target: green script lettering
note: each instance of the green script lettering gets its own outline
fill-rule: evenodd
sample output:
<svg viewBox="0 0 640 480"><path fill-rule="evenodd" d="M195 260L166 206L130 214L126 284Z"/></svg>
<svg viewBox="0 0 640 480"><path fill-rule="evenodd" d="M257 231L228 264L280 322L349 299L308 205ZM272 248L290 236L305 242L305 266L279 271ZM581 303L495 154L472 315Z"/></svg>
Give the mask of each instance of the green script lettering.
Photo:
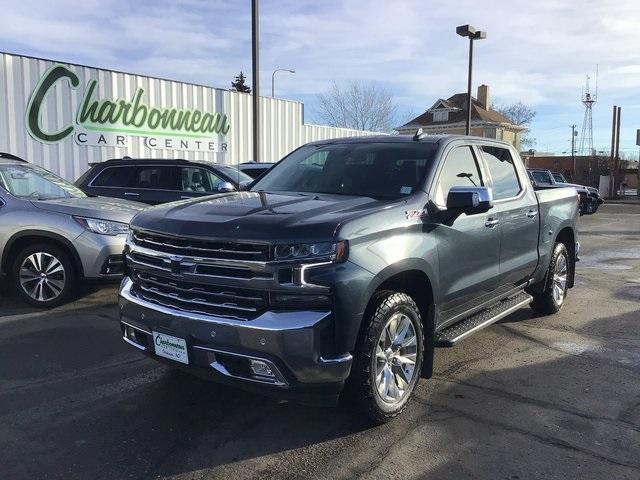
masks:
<svg viewBox="0 0 640 480"><path fill-rule="evenodd" d="M87 84L81 103L76 115L76 124L97 130L101 126L111 125L110 131L136 134L133 130L140 129L142 134L154 133L158 135L169 135L197 137L206 137L215 134L226 135L230 129L227 114L212 113L194 109L152 107L144 102L145 90L138 86L130 100L119 98L97 100L98 80L90 79ZM44 142L56 142L65 138L73 132L74 126L70 125L57 132L44 132L40 125L40 109L48 92L59 79L66 78L73 89L79 85L79 78L72 70L62 65L56 65L47 71L32 94L27 111L27 125L32 137Z"/></svg>
<svg viewBox="0 0 640 480"><path fill-rule="evenodd" d="M77 75L65 66L59 65L55 65L46 72L32 94L27 107L27 116L26 121L28 130L33 137L40 141L50 143L57 142L65 138L73 132L74 128L71 124L55 132L50 133L43 131L40 125L40 109L48 92L59 79L66 78L72 88L79 86L79 79Z"/></svg>

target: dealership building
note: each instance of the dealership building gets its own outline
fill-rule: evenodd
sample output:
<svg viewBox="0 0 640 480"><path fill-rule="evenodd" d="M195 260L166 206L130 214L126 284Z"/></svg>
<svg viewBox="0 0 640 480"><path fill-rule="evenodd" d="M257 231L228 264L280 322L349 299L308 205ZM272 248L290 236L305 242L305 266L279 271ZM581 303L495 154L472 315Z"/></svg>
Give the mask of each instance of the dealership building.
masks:
<svg viewBox="0 0 640 480"><path fill-rule="evenodd" d="M11 153L50 170L64 178L73 181L88 169L89 165L113 158L181 158L231 164L252 160L252 95L228 90L164 79L0 52L0 151ZM304 105L297 101L260 97L261 132L260 161L276 161L297 147L310 141L371 134L364 131L304 124Z"/></svg>

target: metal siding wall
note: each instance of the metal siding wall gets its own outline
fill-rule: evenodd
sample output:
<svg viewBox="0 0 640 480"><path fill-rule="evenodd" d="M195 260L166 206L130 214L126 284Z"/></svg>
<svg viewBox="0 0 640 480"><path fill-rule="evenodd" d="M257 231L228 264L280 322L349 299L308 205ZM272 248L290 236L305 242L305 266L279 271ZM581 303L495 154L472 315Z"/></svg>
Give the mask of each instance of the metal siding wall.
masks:
<svg viewBox="0 0 640 480"><path fill-rule="evenodd" d="M252 118L251 95L192 84L74 65L69 65L80 79L80 86L71 90L65 79L56 83L49 93L41 111L43 128L53 130L74 122L88 82L96 78L99 84L95 96L99 99L131 99L137 87L145 88L145 103L155 106L196 109L226 114L231 128L226 136L218 135L218 143L228 143L228 153L199 152L145 148L143 137L130 136L129 147L102 147L77 145L72 135L55 144L46 144L33 139L27 131L25 121L27 103L34 88L46 70L56 63L64 63L0 53L0 150L15 154L73 181L88 169L90 164L124 156L144 158L183 158L233 164L252 160L252 139L251 130ZM373 133L349 129L303 124L303 103L261 96L261 161L276 161L301 145L310 141L351 136L369 135Z"/></svg>

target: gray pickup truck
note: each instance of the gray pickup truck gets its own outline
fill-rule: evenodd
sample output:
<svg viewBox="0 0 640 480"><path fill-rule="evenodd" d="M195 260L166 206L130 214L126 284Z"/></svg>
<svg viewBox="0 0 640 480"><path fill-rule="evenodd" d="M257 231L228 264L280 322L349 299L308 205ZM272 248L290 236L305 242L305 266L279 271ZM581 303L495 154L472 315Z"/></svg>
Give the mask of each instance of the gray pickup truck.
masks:
<svg viewBox="0 0 640 480"><path fill-rule="evenodd" d="M481 137L408 135L338 139L307 144L289 154L245 192L227 193L150 208L134 217L125 250L127 271L120 288L121 329L124 341L156 359L218 381L307 402L336 402L341 395L379 423L402 412L419 378L431 376L435 347L450 347L518 309L527 306L544 315L559 311L573 282L577 248L578 197L574 188L534 191L518 153L508 144Z"/></svg>

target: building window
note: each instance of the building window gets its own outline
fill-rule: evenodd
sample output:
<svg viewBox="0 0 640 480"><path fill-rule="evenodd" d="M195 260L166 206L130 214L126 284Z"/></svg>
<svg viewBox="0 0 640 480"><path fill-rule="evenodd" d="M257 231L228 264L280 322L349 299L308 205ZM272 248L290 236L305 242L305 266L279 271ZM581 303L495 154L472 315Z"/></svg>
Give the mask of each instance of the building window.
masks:
<svg viewBox="0 0 640 480"><path fill-rule="evenodd" d="M448 121L448 112L446 111L434 111L433 114L433 121L436 122L441 122Z"/></svg>
<svg viewBox="0 0 640 480"><path fill-rule="evenodd" d="M485 128L483 134L484 137L487 138L497 138L496 134L497 130L494 128Z"/></svg>

